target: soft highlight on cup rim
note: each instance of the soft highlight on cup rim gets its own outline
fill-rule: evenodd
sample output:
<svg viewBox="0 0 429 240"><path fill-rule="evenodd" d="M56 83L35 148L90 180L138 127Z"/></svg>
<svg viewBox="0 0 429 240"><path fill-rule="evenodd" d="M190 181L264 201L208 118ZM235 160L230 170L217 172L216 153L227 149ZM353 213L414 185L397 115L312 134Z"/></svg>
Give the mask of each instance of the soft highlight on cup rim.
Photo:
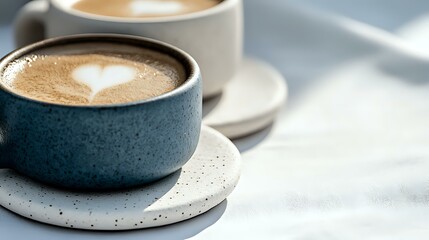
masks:
<svg viewBox="0 0 429 240"><path fill-rule="evenodd" d="M181 14L172 16L153 17L143 18L123 17L119 17L105 16L96 14L88 13L82 11L76 10L72 8L73 4L80 0L48 0L57 8L69 14L84 18L102 21L110 22L133 23L151 23L172 22L185 21L194 19L214 15L223 12L224 10L235 6L237 2L242 0L224 0L218 4L210 8L203 10L190 13Z"/></svg>

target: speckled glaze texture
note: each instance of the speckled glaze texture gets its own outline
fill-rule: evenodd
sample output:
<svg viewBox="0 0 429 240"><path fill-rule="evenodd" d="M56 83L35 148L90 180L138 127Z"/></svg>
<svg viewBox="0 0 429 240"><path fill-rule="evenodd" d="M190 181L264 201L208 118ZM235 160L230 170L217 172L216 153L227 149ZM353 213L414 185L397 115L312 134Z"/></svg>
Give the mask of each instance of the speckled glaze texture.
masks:
<svg viewBox="0 0 429 240"><path fill-rule="evenodd" d="M240 154L234 144L221 134L211 128L203 127L197 150L191 159L181 170L161 180L149 185L125 190L96 192L66 191L35 182L11 170L0 170L0 205L22 216L38 221L63 227L93 230L126 230L161 226L186 220L202 214L222 202L234 189L240 177L241 167L241 159Z"/></svg>
<svg viewBox="0 0 429 240"><path fill-rule="evenodd" d="M0 89L0 154L2 167L8 167L34 179L47 183L68 188L91 189L102 189L126 187L149 183L171 174L181 168L191 157L197 147L201 124L201 81L198 68L193 60L181 51L161 43L136 37L126 37L115 35L69 37L38 43L40 47L46 44L61 44L92 39L138 44L144 47L151 47L169 53L183 62L187 71L193 79L188 79L184 85L170 93L147 101L114 106L74 107L49 104L34 101L19 97ZM11 60L6 58L2 61Z"/></svg>

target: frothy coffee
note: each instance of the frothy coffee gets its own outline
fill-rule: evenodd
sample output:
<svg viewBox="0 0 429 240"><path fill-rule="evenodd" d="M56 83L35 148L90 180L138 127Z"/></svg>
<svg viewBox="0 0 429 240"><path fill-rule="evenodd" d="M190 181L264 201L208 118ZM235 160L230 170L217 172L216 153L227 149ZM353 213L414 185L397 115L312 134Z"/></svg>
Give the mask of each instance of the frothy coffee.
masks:
<svg viewBox="0 0 429 240"><path fill-rule="evenodd" d="M185 72L183 66L175 59L165 54L147 49L117 44L97 43L80 43L67 46L50 48L24 56L12 62L0 73L2 85L11 91L29 98L45 102L69 105L104 105L133 102L158 96L173 90L181 85L185 80Z"/></svg>
<svg viewBox="0 0 429 240"><path fill-rule="evenodd" d="M180 15L200 11L213 7L224 0L80 0L72 6L75 9L80 11L98 15L111 16L111 17L146 18Z"/></svg>

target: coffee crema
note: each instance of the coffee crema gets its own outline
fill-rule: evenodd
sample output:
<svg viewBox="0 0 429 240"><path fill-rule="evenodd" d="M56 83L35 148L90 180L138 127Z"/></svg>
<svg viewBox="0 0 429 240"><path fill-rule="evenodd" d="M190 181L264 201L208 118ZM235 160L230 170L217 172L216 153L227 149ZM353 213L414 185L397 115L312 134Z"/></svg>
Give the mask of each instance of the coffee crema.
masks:
<svg viewBox="0 0 429 240"><path fill-rule="evenodd" d="M44 102L68 105L106 105L133 102L158 96L171 91L183 84L186 78L183 66L175 59L165 54L147 49L117 44L97 43L81 43L55 47L30 54L22 57L12 62L0 73L2 85L16 94Z"/></svg>
<svg viewBox="0 0 429 240"><path fill-rule="evenodd" d="M181 15L200 11L208 9L222 2L224 0L80 0L72 6L73 9L92 14L114 17L135 18L149 18L170 16Z"/></svg>

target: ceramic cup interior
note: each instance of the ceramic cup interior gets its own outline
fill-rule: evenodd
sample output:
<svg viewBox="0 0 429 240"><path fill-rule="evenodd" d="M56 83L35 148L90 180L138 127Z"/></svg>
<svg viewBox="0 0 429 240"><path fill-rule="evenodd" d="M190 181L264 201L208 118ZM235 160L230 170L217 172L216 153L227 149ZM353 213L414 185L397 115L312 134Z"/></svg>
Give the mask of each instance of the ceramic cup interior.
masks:
<svg viewBox="0 0 429 240"><path fill-rule="evenodd" d="M203 10L195 12L177 15L171 16L141 18L104 16L85 12L74 9L72 6L80 0L50 0L53 5L59 9L65 12L81 17L100 20L106 21L119 22L171 22L178 21L191 20L197 18L204 17L216 14L223 11L228 8L236 4L239 0L224 0L218 4L210 8Z"/></svg>

